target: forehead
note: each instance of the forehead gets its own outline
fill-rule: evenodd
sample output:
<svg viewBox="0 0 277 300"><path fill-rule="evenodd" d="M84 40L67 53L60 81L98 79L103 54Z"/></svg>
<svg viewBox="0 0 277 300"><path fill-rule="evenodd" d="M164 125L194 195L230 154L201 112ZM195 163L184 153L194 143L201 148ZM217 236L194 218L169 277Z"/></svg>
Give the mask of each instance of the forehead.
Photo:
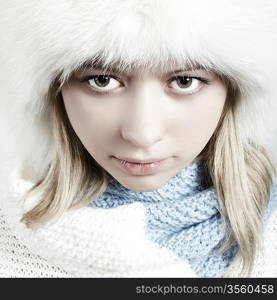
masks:
<svg viewBox="0 0 277 300"><path fill-rule="evenodd" d="M184 59L183 61L179 62L173 59L164 61L157 63L153 60L149 62L145 61L126 61L123 59L117 59L109 60L103 56L99 55L95 57L90 58L81 63L77 64L68 74L63 74L58 78L59 85L59 89L73 77L78 76L76 77L87 75L91 72L98 70L102 73L112 73L120 75L141 78L147 74L151 74L158 77L162 77L173 76L178 73L183 72L203 71L207 74L214 76L226 84L236 85L232 78L219 71L213 64L206 64L190 59Z"/></svg>
<svg viewBox="0 0 277 300"><path fill-rule="evenodd" d="M207 71L212 71L212 68L193 61L187 60L182 63L181 64L173 60L169 62L156 64L152 63L135 62L129 62L127 63L122 60L115 60L110 62L105 60L101 58L95 59L90 59L79 65L73 72L84 72L92 70L100 70L104 72L111 72L119 74L132 74L136 73L137 75L145 73L162 74L174 72L179 71L191 71L196 70L203 69Z"/></svg>

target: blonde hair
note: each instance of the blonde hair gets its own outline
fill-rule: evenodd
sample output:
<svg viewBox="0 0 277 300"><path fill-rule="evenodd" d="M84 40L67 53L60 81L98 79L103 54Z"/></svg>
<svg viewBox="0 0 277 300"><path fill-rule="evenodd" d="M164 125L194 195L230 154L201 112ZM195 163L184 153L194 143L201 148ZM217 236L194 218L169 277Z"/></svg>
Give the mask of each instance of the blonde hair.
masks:
<svg viewBox="0 0 277 300"><path fill-rule="evenodd" d="M226 101L226 106L222 115L218 127L215 131L204 152L202 157L217 193L222 216L225 224L230 230L228 238L221 248L222 252L230 247L233 242L237 241L243 264L239 276L247 276L251 274L258 247L260 247L262 242L261 238L263 229L263 216L270 197L270 190L273 179L276 174L276 163L272 155L261 146L256 144L252 140L242 144L236 120L236 98L231 96L233 101Z"/></svg>
<svg viewBox="0 0 277 300"><path fill-rule="evenodd" d="M257 145L250 141L246 144L242 142L236 120L236 104L238 96L233 88L229 88L229 93L218 125L212 137L199 156L205 167L218 195L221 215L226 226L229 230L229 235L221 249L223 253L233 242L237 241L243 263L241 271L242 276L249 275L252 269L262 230L263 213L269 200L270 192L270 187L276 168L275 162L268 152L261 146ZM95 199L105 191L108 181L108 176L106 172L93 158L84 147L72 127L65 111L63 100L55 82L50 89L47 98L51 112L55 145L55 154L47 172L28 192L25 199L32 195L39 195L40 200L36 205L23 215L22 220L28 227L39 227L51 220L59 217L67 210L82 207Z"/></svg>
<svg viewBox="0 0 277 300"><path fill-rule="evenodd" d="M38 181L27 193L25 200L30 196L34 196L39 195L40 201L29 211L24 214L22 220L28 227L39 227L46 223L52 219L56 219L60 216L67 210L82 207L103 193L106 188L108 180L107 172L95 161L84 147L73 129L67 116L61 94L56 92L57 86L55 82L49 92L47 98L50 108L50 115L52 116L53 130L53 134L55 145L55 153L48 170L43 178Z"/></svg>

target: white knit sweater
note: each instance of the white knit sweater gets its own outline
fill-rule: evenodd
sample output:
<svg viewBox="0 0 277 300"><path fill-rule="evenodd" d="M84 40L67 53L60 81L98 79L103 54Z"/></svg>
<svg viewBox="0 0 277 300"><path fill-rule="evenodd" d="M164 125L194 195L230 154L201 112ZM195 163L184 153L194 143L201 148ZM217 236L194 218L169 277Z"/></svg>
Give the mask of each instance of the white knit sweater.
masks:
<svg viewBox="0 0 277 300"><path fill-rule="evenodd" d="M160 247L145 238L144 227L144 209L142 203L134 203L113 208L108 210L99 208L86 207L65 213L58 221L52 222L42 229L34 230L29 229L19 221L22 213L25 209L20 201L20 196L31 184L23 180L17 180L10 192L6 190L1 191L0 224L0 277L7 277L197 277L189 265L168 249ZM264 231L264 246L259 249L251 277L277 277L277 212L275 211L270 218ZM237 277L241 258L237 256L225 273L224 277Z"/></svg>

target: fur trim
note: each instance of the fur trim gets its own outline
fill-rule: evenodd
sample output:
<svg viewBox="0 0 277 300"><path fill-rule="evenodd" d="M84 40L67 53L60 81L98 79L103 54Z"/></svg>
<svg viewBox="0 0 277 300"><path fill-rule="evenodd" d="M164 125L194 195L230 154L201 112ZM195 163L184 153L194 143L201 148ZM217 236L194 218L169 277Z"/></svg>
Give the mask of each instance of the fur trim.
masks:
<svg viewBox="0 0 277 300"><path fill-rule="evenodd" d="M60 74L64 81L72 71L86 62L101 59L105 63L118 62L123 69L132 66L140 66L165 69L176 64L185 66L196 63L231 78L239 86L242 95L237 110L237 120L244 141L249 139L273 149L272 143L277 134L277 94L275 86L277 81L277 4L276 0L247 0L241 1L213 0L209 1L201 0L190 1L182 0L82 0L78 1L66 0L29 1L10 0L1 2L0 25L0 60L1 64L0 77L2 98L0 103L1 119L1 140L7 140L2 151L5 157L15 157L15 166L22 167L27 162L34 167L34 172L39 176L47 167L52 158L53 150L51 128L45 97L52 81Z"/></svg>

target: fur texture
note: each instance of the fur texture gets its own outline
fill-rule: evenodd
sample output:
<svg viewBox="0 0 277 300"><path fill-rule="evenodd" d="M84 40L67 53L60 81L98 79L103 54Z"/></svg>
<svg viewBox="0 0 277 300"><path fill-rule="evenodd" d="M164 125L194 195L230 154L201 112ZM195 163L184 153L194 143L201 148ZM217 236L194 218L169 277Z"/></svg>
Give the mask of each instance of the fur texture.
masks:
<svg viewBox="0 0 277 300"><path fill-rule="evenodd" d="M0 70L1 94L0 107L1 115L0 120L2 148L2 170L7 159L13 158L14 165L21 169L26 165L33 166L34 175L39 177L52 159L53 150L50 120L45 98L51 82L60 73L64 81L73 70L85 62L99 58L106 63L119 62L122 68L142 66L164 70L176 65L183 66L196 63L225 75L235 82L242 93L237 110L237 124L245 141L249 139L273 149L277 133L277 92L275 87L277 80L277 2L273 0L229 0L196 0L192 1L180 0L59 0L25 1L15 0L1 1L0 26Z"/></svg>

